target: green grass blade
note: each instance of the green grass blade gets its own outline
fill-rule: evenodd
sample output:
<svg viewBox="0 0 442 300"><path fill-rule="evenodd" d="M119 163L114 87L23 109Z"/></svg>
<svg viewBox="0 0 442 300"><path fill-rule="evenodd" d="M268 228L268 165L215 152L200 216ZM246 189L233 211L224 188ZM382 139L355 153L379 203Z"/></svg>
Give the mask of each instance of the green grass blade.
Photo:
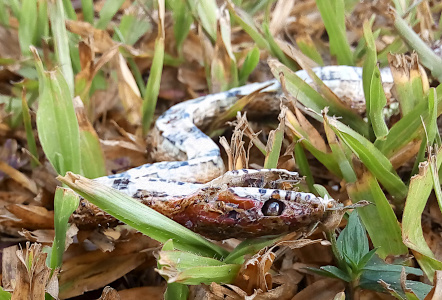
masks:
<svg viewBox="0 0 442 300"><path fill-rule="evenodd" d="M164 32L164 0L159 0L159 17L160 21L158 25L158 34L157 38L155 42L155 50L151 67L150 71L150 75L146 86L142 109L142 123L143 133L146 134L150 128L153 118L159 92L160 85L163 66L164 60L164 53L165 49L164 40L165 33Z"/></svg>
<svg viewBox="0 0 442 300"><path fill-rule="evenodd" d="M198 266L181 271L177 275L173 280L180 283L190 285L198 285L202 283L209 285L213 282L224 284L231 283L234 281L242 265L232 264L231 265L225 264L227 265L215 266Z"/></svg>
<svg viewBox="0 0 442 300"><path fill-rule="evenodd" d="M421 165L419 175L414 176L410 182L409 192L406 200L402 222L402 234L404 242L412 251L422 269L431 281L434 275L434 270L442 270L442 262L438 261L429 247L424 237L421 222L422 215L433 186L433 180L434 174L428 164L433 164L434 170L439 170L442 160L442 151L440 148L434 161L434 157L430 160L431 161Z"/></svg>
<svg viewBox="0 0 442 300"><path fill-rule="evenodd" d="M73 20L77 20L77 16L75 12L75 9L73 8L72 1L68 0L63 0L63 7L66 14L67 18Z"/></svg>
<svg viewBox="0 0 442 300"><path fill-rule="evenodd" d="M324 62L320 54L313 41L309 35L302 35L297 38L296 37L296 42L301 52L321 66L324 66Z"/></svg>
<svg viewBox="0 0 442 300"><path fill-rule="evenodd" d="M363 163L382 184L385 188L395 199L395 201L400 201L406 197L407 191L407 187L397 174L390 162L372 143L362 136L348 127L336 120L328 118L329 123L331 127L340 139L347 144Z"/></svg>
<svg viewBox="0 0 442 300"><path fill-rule="evenodd" d="M438 113L437 115L438 100L436 88L431 88L429 92L428 97L429 114L430 118L428 124L426 125L426 129L428 137L429 144L433 144L437 139L436 137L440 135L439 132L437 122Z"/></svg>
<svg viewBox="0 0 442 300"><path fill-rule="evenodd" d="M26 95L27 94L23 93L22 100L22 104L23 120L26 133L26 137L28 145L28 149L29 153L34 157L31 161L31 165L33 168L37 166L39 161L38 160L38 154L37 147L35 139L32 128L31 119L28 104L26 100Z"/></svg>
<svg viewBox="0 0 442 300"><path fill-rule="evenodd" d="M325 168L335 175L339 178L343 178L343 175L341 171L333 153L325 153L315 148L313 144L306 140L301 140L301 142L307 151L308 150L319 162L320 160L321 164L325 166Z"/></svg>
<svg viewBox="0 0 442 300"><path fill-rule="evenodd" d="M427 123L424 123L425 129L425 135L422 140L421 145L414 164L413 169L411 174L417 174L419 166L419 164L425 160L425 156L426 150L428 145L433 145L436 139L436 134L438 134L437 117L437 98L436 91L433 87L429 92L428 99L428 104L429 118Z"/></svg>
<svg viewBox="0 0 442 300"><path fill-rule="evenodd" d="M89 22L87 23L93 24L94 18L94 13L93 0L81 0L82 9L83 17L84 21Z"/></svg>
<svg viewBox="0 0 442 300"><path fill-rule="evenodd" d="M401 229L397 220L394 212L384 193L375 178L368 172L364 172L358 179L356 183L347 185L347 191L353 203L355 203L361 200L365 200L373 203L375 205L370 205L358 209L358 212L369 234L374 247L378 248L377 252L380 257L384 258L390 255L403 255L409 252L403 243L401 236Z"/></svg>
<svg viewBox="0 0 442 300"><path fill-rule="evenodd" d="M82 173L89 178L95 178L100 177L106 175L106 169L105 164L104 155L102 151L99 139L95 132L96 131L84 130L80 129L80 137L81 153Z"/></svg>
<svg viewBox="0 0 442 300"><path fill-rule="evenodd" d="M220 283L231 283L236 277L241 265L237 264L228 264L212 258L200 256L192 253L174 250L175 251L160 251L158 263L161 267L158 271L162 276L167 278L168 282L174 282L191 285L197 285L202 283L209 284L213 282Z"/></svg>
<svg viewBox="0 0 442 300"><path fill-rule="evenodd" d="M395 9L399 15L403 15L406 10L407 10L409 5L410 5L409 1L396 0L392 0Z"/></svg>
<svg viewBox="0 0 442 300"><path fill-rule="evenodd" d="M418 153L417 153L416 157L411 174L413 175L417 174L419 166L419 164L425 160L425 156L427 147L427 139L428 138L424 137L421 142Z"/></svg>
<svg viewBox="0 0 442 300"><path fill-rule="evenodd" d="M95 25L96 28L99 29L105 30L109 23L125 1L126 0L107 0L105 4L101 10L99 14L99 18Z"/></svg>
<svg viewBox="0 0 442 300"><path fill-rule="evenodd" d="M435 31L434 36L434 40L438 40L441 39L442 35L442 18L439 18L439 23L437 27L438 29Z"/></svg>
<svg viewBox="0 0 442 300"><path fill-rule="evenodd" d="M12 298L12 294L6 291L1 287L0 288L0 300L10 300Z"/></svg>
<svg viewBox="0 0 442 300"><path fill-rule="evenodd" d="M397 37L393 42L386 46L383 50L378 53L378 61L381 67L387 65L388 63L388 57L390 53L401 54L402 54L408 51L406 44L403 41L400 37Z"/></svg>
<svg viewBox="0 0 442 300"><path fill-rule="evenodd" d="M38 3L37 24L37 37L43 38L49 36L49 23L48 12L47 1L40 0Z"/></svg>
<svg viewBox="0 0 442 300"><path fill-rule="evenodd" d="M79 204L79 196L69 189L57 187L55 194L54 201L54 220L55 236L52 248L50 267L54 270L61 267L63 254L65 250L66 233L68 228L68 223L70 215L75 211Z"/></svg>
<svg viewBox="0 0 442 300"><path fill-rule="evenodd" d="M161 214L137 201L136 200L109 187L104 186L86 178L69 173L64 177L57 177L60 181L67 185L83 197L118 219L146 235L162 243L172 239L176 248L183 251L188 251L209 257L221 258L227 256L228 252L222 248L210 242L199 235L182 226Z"/></svg>
<svg viewBox="0 0 442 300"><path fill-rule="evenodd" d="M164 295L164 299L167 300L187 300L188 298L189 293L189 289L186 285L178 283L169 283L168 282L166 291Z"/></svg>
<svg viewBox="0 0 442 300"><path fill-rule="evenodd" d="M375 65L371 78L369 86L369 97L370 101L367 104L367 110L369 117L370 122L374 132L377 139L384 139L388 132L388 128L385 122L383 110L387 103L387 101L382 84L380 71L378 67Z"/></svg>
<svg viewBox="0 0 442 300"><path fill-rule="evenodd" d="M438 202L440 210L442 211L442 192L441 185L440 183L438 174L436 157L434 156L430 156L430 169L433 182L434 191L435 191L436 198Z"/></svg>
<svg viewBox="0 0 442 300"><path fill-rule="evenodd" d="M365 37L362 37L359 41L353 52L354 60L357 61L361 60L366 53L367 51L366 42ZM372 33L375 41L379 36L380 32L380 29L379 29ZM370 24L371 27L374 19L374 18L372 17L369 22Z"/></svg>
<svg viewBox="0 0 442 300"><path fill-rule="evenodd" d="M75 111L79 125L80 135L80 148L81 160L82 174L88 178L97 178L106 175L106 170L105 159L98 136L87 118L82 101L79 97L73 99L75 106Z"/></svg>
<svg viewBox="0 0 442 300"><path fill-rule="evenodd" d="M37 9L37 1L33 0L23 0L20 10L19 27L18 32L19 42L21 50L24 55L29 55L30 53L29 47L32 45L36 45L37 39L37 19L35 16Z"/></svg>
<svg viewBox="0 0 442 300"><path fill-rule="evenodd" d="M435 107L437 107L437 97L436 92L434 88L431 88L429 95L429 109L431 118L429 122L426 127L428 145L434 144L438 139L435 137L438 136L440 141L440 136L437 124L437 115L435 112ZM430 163L431 161L430 167L432 172L433 182L435 192L438 203L442 212L442 192L438 174L439 169L436 168L437 166L434 156L430 156Z"/></svg>
<svg viewBox="0 0 442 300"><path fill-rule="evenodd" d="M329 36L330 46L330 51L332 55L336 56L338 64L347 65L354 65L353 55L346 37L345 20L345 9L343 0L316 0L317 6L320 12L327 32Z"/></svg>
<svg viewBox="0 0 442 300"><path fill-rule="evenodd" d="M297 120L291 111L288 111L286 115L287 122L286 125L296 137L297 142L301 142L304 147L307 150L331 172L338 177L342 179L342 173L341 173L339 165L336 160L333 153L327 152L327 150L317 145L314 140L310 140L309 133L302 129Z"/></svg>
<svg viewBox="0 0 442 300"><path fill-rule="evenodd" d="M264 36L266 39L270 48L270 51L273 56L279 58L277 59L292 70L296 71L298 68L294 61L287 57L279 46L275 41L267 23L263 23L262 27L264 34Z"/></svg>
<svg viewBox="0 0 442 300"><path fill-rule="evenodd" d="M2 26L9 27L9 13L7 5L5 0L1 0L0 3L0 23Z"/></svg>
<svg viewBox="0 0 442 300"><path fill-rule="evenodd" d="M428 105L425 100L415 106L412 111L405 116L392 127L389 132L384 141L377 140L374 145L388 158L392 157L395 153L404 147L410 142L416 139L421 140L424 133L422 123L422 119L426 124L429 117ZM442 113L442 85L440 85L436 88L437 106L437 117Z"/></svg>
<svg viewBox="0 0 442 300"><path fill-rule="evenodd" d="M344 122L351 127L357 129L363 136L368 136L368 127L367 125L360 116L350 109L341 104L329 101L323 97L309 85L300 78L292 71L288 68L275 60L269 60L269 65L274 76L279 79L281 74L283 74L285 78L285 84L287 91L297 99L300 103L319 114L314 116L317 120L322 121L321 112L325 107L329 107L330 114L342 117L343 122Z"/></svg>
<svg viewBox="0 0 442 300"><path fill-rule="evenodd" d="M167 300L184 300L188 299L189 289L186 285L178 283L169 283L168 282L166 291L164 295L164 299ZM163 244L162 251L169 251L174 250L173 242L174 241L170 240ZM161 265L157 262L157 268L160 269Z"/></svg>
<svg viewBox="0 0 442 300"><path fill-rule="evenodd" d="M285 124L285 115L288 107L282 107L281 112L278 118L279 119L279 123L278 127L274 130L270 132L266 149L267 154L265 160L264 164L264 168L270 169L273 168L277 168L281 149L284 136Z"/></svg>
<svg viewBox="0 0 442 300"><path fill-rule="evenodd" d="M328 119L325 119L324 126L325 131L328 142L334 156L335 160L339 166L344 179L349 183L355 183L357 180L356 174L354 170L352 165L350 156L345 152L348 152L348 148L344 149L345 145L339 142L336 135L331 128L328 122Z"/></svg>
<svg viewBox="0 0 442 300"><path fill-rule="evenodd" d="M118 28L121 34L124 39L124 43L128 45L132 45L139 40L139 38L143 36L147 31L151 29L150 23L146 20L138 18L133 15L127 14L122 17Z"/></svg>
<svg viewBox="0 0 442 300"><path fill-rule="evenodd" d="M21 8L20 1L18 0L11 0L9 1L8 2L9 6L13 14L17 19L20 23Z"/></svg>
<svg viewBox="0 0 442 300"><path fill-rule="evenodd" d="M48 7L50 19L54 42L55 50L57 61L58 66L60 67L69 88L70 94L72 98L74 89L74 74L72 68L72 63L70 57L70 52L68 39L68 35L65 24L65 15L62 0L48 1Z"/></svg>
<svg viewBox="0 0 442 300"><path fill-rule="evenodd" d="M178 271L184 270L196 266L223 266L225 263L222 261L209 257L202 256L189 252L173 250L163 250L159 253L160 257L158 264L161 265L161 261L165 258L170 261L174 263Z"/></svg>
<svg viewBox="0 0 442 300"><path fill-rule="evenodd" d="M39 76L40 93L39 100L39 107L37 113L37 127L39 138L46 156L51 163L58 174L64 174L68 171L80 173L81 169L79 134L79 129L73 106L69 88L63 76L59 70L51 72L45 72L41 61L35 48L32 48Z"/></svg>
<svg viewBox="0 0 442 300"><path fill-rule="evenodd" d="M68 45L69 47L69 51L72 67L74 74L78 74L81 70L80 56L79 52L78 45L80 41L80 38L74 34L68 33L68 35L71 41Z"/></svg>
<svg viewBox="0 0 442 300"><path fill-rule="evenodd" d="M250 15L243 11L238 8L234 8L228 1L227 6L235 22L237 22L242 28L255 42L259 49L264 50L270 50L270 46L266 40L258 30L255 25L253 20Z"/></svg>
<svg viewBox="0 0 442 300"><path fill-rule="evenodd" d="M299 173L304 177L310 192L314 193L315 190L314 185L315 184L312 172L311 173L310 165L307 159L304 149L299 141L295 143L294 151L294 155L296 164L299 169Z"/></svg>
<svg viewBox="0 0 442 300"><path fill-rule="evenodd" d="M270 2L266 0L251 1L237 0L236 1L232 1L235 5L240 6L252 16L264 10L268 7Z"/></svg>
<svg viewBox="0 0 442 300"><path fill-rule="evenodd" d="M394 25L397 30L406 43L414 50L418 53L420 61L424 66L430 70L433 76L437 78L439 82L442 82L442 58L435 54L433 50L428 46L425 43L408 25L406 21L404 20L396 13L394 16Z"/></svg>
<svg viewBox="0 0 442 300"><path fill-rule="evenodd" d="M185 0L175 0L171 1L168 1L172 12L172 16L174 20L173 28L176 45L179 55L181 58L183 49L183 44L189 33L190 27L194 20L192 14L188 13L188 7Z"/></svg>
<svg viewBox="0 0 442 300"><path fill-rule="evenodd" d="M388 59L390 63L393 77L395 85L396 97L400 105L402 115L404 116L411 112L417 104L424 100L425 94L428 88L424 88L424 85L428 87L428 79L420 73L418 59L416 54L411 54L411 61L407 61L405 56L401 55L389 55Z"/></svg>
<svg viewBox="0 0 442 300"><path fill-rule="evenodd" d="M375 41L370 25L369 21L365 21L363 26L364 36L367 44L366 53L367 51L366 59L364 63L363 74L363 86L366 102L367 116L377 139L383 139L388 133L388 128L384 120L383 108L386 106L387 100L383 88L380 76L380 72L377 66L377 55Z"/></svg>
<svg viewBox="0 0 442 300"><path fill-rule="evenodd" d="M421 139L423 133L422 118L425 121L428 117L428 105L421 103L415 107L412 111L405 116L399 121L391 127L389 133L384 140L377 140L374 144L386 157L390 158L398 151L407 145L407 144L415 139Z"/></svg>
<svg viewBox="0 0 442 300"><path fill-rule="evenodd" d="M215 0L207 0L203 1L197 0L187 0L188 5L190 6L191 10L198 18L201 25L212 41L216 41L217 35L217 14L218 8Z"/></svg>
<svg viewBox="0 0 442 300"><path fill-rule="evenodd" d="M253 49L248 52L243 64L239 72L239 86L241 86L245 84L246 83L249 76L253 71L255 69L259 62L260 54L259 48L255 46Z"/></svg>

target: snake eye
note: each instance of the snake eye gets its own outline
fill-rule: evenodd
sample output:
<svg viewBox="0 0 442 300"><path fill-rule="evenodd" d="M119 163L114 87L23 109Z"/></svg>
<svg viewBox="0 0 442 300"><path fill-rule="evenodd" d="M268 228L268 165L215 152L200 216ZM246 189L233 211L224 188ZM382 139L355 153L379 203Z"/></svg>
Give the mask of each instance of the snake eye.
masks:
<svg viewBox="0 0 442 300"><path fill-rule="evenodd" d="M269 199L271 200L266 201L263 206L262 209L262 213L266 216L277 216L281 215L284 210L285 206L286 205L282 202L278 200L273 199Z"/></svg>

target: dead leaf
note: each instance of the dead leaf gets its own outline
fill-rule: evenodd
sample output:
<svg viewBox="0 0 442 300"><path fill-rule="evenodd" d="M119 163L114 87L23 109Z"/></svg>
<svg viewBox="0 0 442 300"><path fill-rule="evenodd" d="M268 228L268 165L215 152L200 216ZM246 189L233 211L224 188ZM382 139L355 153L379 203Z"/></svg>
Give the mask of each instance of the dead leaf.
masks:
<svg viewBox="0 0 442 300"><path fill-rule="evenodd" d="M21 230L23 231L19 231L19 234L24 237L29 241L33 242L37 242L41 244L49 245L49 246L53 243L55 235L55 231L53 230L48 229L44 230L39 230L29 231L25 229Z"/></svg>
<svg viewBox="0 0 442 300"><path fill-rule="evenodd" d="M289 272L282 275L275 276L275 287L268 291L256 290L251 294L249 295L239 287L231 284L225 285L221 285L213 282L210 286L200 285L191 287L191 292L188 299L199 299L222 300L226 299L233 300L251 299L256 300L289 300L295 295L297 288L298 280L296 279L297 275Z"/></svg>
<svg viewBox="0 0 442 300"><path fill-rule="evenodd" d="M10 277L8 277L9 283L4 285L14 288L11 299L15 300L32 299L44 299L45 297L46 287L50 281L51 270L46 265L46 261L47 253L43 253L41 245L36 243L31 245L28 241L26 245L26 249L15 251L17 259L12 259L9 261L3 261L7 266L1 270L15 269L14 271L8 272ZM52 277L52 280L58 276L56 271ZM10 251L8 255L13 255ZM54 294L55 298L59 295ZM53 281L50 285L54 285Z"/></svg>
<svg viewBox="0 0 442 300"><path fill-rule="evenodd" d="M434 277L434 283L433 281L434 286L430 292L425 298L424 300L442 300L442 271L438 270L440 271L436 271L436 273Z"/></svg>
<svg viewBox="0 0 442 300"><path fill-rule="evenodd" d="M247 293L247 295L251 295L257 290L264 292L266 292L272 289L272 276L269 272L274 260L276 256L273 252L273 248L269 249L264 249L260 251L251 258L246 261L242 266L234 283L237 286Z"/></svg>
<svg viewBox="0 0 442 300"><path fill-rule="evenodd" d="M102 252L101 250L87 251L86 252L83 245L88 245L88 249L93 246L90 241L86 240L81 245L75 244L71 245L64 254L64 260L60 277L60 298L67 298L77 296L82 294L86 291L97 289L106 285L126 274L130 271L139 266L150 256L153 264L153 257L149 252L145 252L145 249L157 247L158 243L147 237L140 234L131 233L128 235L122 236L120 241L115 241L115 249L111 252Z"/></svg>
<svg viewBox="0 0 442 300"><path fill-rule="evenodd" d="M93 45L94 41L92 38L88 38L87 41L83 41L79 44L80 60L82 67L81 71L75 76L75 85L83 88L77 92L80 97L86 104L89 103L89 94L93 79L94 79L97 73L101 70L104 65L110 61L115 57L119 50L119 46L117 44L112 47L108 49L95 61L95 54L92 50ZM87 104L87 110L90 111L93 109Z"/></svg>
<svg viewBox="0 0 442 300"><path fill-rule="evenodd" d="M28 203L32 203L35 196L33 194L19 191L0 191L0 207L6 206L8 204L23 204L24 202Z"/></svg>
<svg viewBox="0 0 442 300"><path fill-rule="evenodd" d="M79 35L85 38L93 38L94 41L93 46L93 52L103 53L114 46L116 43L110 36L107 32L103 30L97 29L87 22L68 20L66 20L66 28L71 32Z"/></svg>
<svg viewBox="0 0 442 300"><path fill-rule="evenodd" d="M119 293L114 289L108 286L106 286L103 290L101 297L97 300L119 300L121 299Z"/></svg>
<svg viewBox="0 0 442 300"><path fill-rule="evenodd" d="M277 36L284 28L286 24L289 20L288 20L294 6L295 2L295 1L278 0L274 8L271 15L271 19L269 28L272 35L273 36Z"/></svg>
<svg viewBox="0 0 442 300"><path fill-rule="evenodd" d="M14 168L2 161L0 161L0 171L6 174L27 189L33 193L35 194L39 193L36 185L34 181L31 180L25 175L16 169Z"/></svg>
<svg viewBox="0 0 442 300"><path fill-rule="evenodd" d="M298 293L291 300L302 300L306 299L313 300L324 300L328 299L332 300L336 295L344 290L344 284L341 280L328 278L326 278L317 281L309 285L304 289Z"/></svg>
<svg viewBox="0 0 442 300"><path fill-rule="evenodd" d="M92 261L86 264L78 259L75 260L79 263L74 267L63 265L63 271L60 278L60 298L68 298L76 296L88 291L97 289L119 278L143 263L146 255L142 253L136 253L111 257L104 260L100 260Z"/></svg>
<svg viewBox="0 0 442 300"><path fill-rule="evenodd" d="M149 299L154 300L160 300L164 299L164 294L166 286L162 285L163 286L151 286L134 288L122 290L118 292L120 296L121 300L137 300L142 299L146 297L146 295L149 295Z"/></svg>
<svg viewBox="0 0 442 300"><path fill-rule="evenodd" d="M18 249L18 245L15 245L2 249L2 288L6 291L13 291L15 287L15 283L14 280L16 276L17 270L18 259L16 253Z"/></svg>
<svg viewBox="0 0 442 300"><path fill-rule="evenodd" d="M434 41L434 34L433 36L435 22L432 15L431 9L429 3L425 2L420 2L417 6L417 18L421 21L416 25L419 26L419 35L425 42L430 43Z"/></svg>
<svg viewBox="0 0 442 300"><path fill-rule="evenodd" d="M18 26L14 26L8 27L4 26L0 26L0 57L5 58L20 59L21 55L20 47L18 39L18 34L17 30Z"/></svg>
<svg viewBox="0 0 442 300"><path fill-rule="evenodd" d="M10 212L18 218L14 225L15 227L24 228L29 230L40 229L52 229L54 225L54 211L49 211L45 208L40 206L30 205L23 205L13 204L6 207L9 212Z"/></svg>
<svg viewBox="0 0 442 300"><path fill-rule="evenodd" d="M197 68L196 69L194 65L187 65L185 64L179 68L178 73L178 80L182 83L187 86L193 91L199 91L206 90L207 88L207 83L204 70L203 68ZM196 94L194 94L195 96L196 98Z"/></svg>
<svg viewBox="0 0 442 300"><path fill-rule="evenodd" d="M126 116L129 122L134 125L139 125L141 122L141 110L142 102L141 95L135 80L132 73L128 67L126 62L123 56L119 53L115 58L115 62L117 71L118 79L118 86L119 96L122 103L126 111Z"/></svg>

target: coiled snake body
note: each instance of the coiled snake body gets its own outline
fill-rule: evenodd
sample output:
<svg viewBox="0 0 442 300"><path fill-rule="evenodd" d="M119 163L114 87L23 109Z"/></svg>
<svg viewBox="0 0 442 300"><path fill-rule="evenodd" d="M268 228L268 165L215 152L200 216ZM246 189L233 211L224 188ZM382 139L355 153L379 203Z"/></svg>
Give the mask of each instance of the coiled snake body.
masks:
<svg viewBox="0 0 442 300"><path fill-rule="evenodd" d="M320 220L327 209L335 207L338 203L332 199L318 197L313 194L287 190L283 182L296 183L300 180L297 173L279 169L264 169L260 170L244 169L225 173L224 165L218 146L197 127L207 123L234 104L238 99L266 86L263 92L270 92L276 95L281 93L281 86L275 79L267 82L250 84L224 92L209 95L180 103L172 107L158 118L152 131L150 143L154 145L153 157L161 162L143 165L119 174L94 179L98 182L114 188L133 197L196 232L217 240L233 237L245 238L283 233L304 228ZM337 96L345 96L355 101L363 101L362 69L357 67L337 66L330 66L312 69L320 78ZM72 217L75 222L83 226L110 225L118 221L83 199L82 203ZM381 69L381 76L384 84L392 84L393 80L389 69ZM304 70L295 73L308 83L312 82Z"/></svg>

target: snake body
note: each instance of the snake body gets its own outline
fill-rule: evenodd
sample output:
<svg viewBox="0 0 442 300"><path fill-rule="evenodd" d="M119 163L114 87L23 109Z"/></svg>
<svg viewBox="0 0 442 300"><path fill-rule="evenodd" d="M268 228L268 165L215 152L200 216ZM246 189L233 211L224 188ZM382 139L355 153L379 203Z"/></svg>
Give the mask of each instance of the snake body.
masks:
<svg viewBox="0 0 442 300"><path fill-rule="evenodd" d="M233 237L245 238L283 233L304 228L320 220L327 209L335 207L338 203L332 199L318 197L313 194L287 190L287 183L299 182L298 173L279 169L264 169L260 170L244 169L225 173L224 165L218 146L198 128L210 123L215 117L229 108L240 98L265 87L262 92L271 93L276 97L281 94L281 87L278 81L272 80L267 82L250 84L224 92L209 95L186 101L173 106L158 118L150 135L150 152L155 159L161 162L139 166L122 173L94 179L99 183L112 187L140 201L189 228L208 237L218 240ZM327 66L313 69L317 76L338 96L350 98L354 101L363 101L364 97L362 85L362 69L357 67L339 66ZM73 217L77 224L86 225L110 225L117 221L87 201L83 200ZM382 84L393 84L393 79L389 69L381 69ZM306 71L301 70L295 73L308 83L312 82Z"/></svg>

